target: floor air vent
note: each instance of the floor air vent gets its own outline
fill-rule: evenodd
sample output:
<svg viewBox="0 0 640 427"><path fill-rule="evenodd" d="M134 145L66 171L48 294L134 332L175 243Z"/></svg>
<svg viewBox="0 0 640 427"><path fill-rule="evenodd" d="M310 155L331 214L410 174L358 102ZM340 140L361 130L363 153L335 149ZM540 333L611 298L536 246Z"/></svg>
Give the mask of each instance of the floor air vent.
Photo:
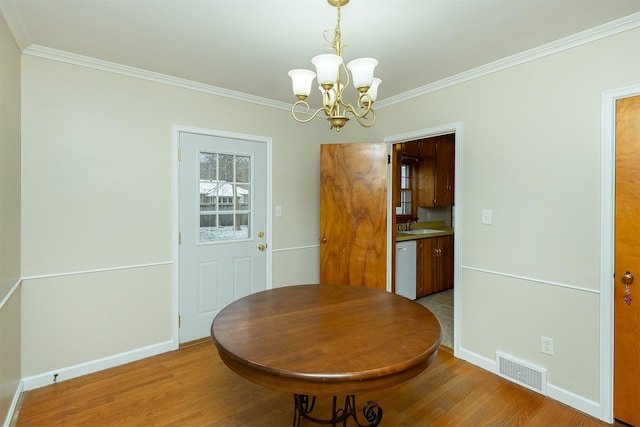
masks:
<svg viewBox="0 0 640 427"><path fill-rule="evenodd" d="M500 352L496 352L498 375L547 396L547 370L543 368L535 366Z"/></svg>

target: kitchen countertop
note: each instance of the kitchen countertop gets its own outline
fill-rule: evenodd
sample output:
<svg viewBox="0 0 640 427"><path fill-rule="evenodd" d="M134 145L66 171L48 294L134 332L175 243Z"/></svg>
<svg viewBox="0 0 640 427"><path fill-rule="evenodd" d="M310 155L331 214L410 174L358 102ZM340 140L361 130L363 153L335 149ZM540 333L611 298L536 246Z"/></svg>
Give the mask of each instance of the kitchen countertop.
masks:
<svg viewBox="0 0 640 427"><path fill-rule="evenodd" d="M411 225L410 229L413 230L427 229L434 230L442 230L439 232L433 232L426 234L409 234L399 231L396 232L395 242L414 240L437 237L452 235L454 234L453 227L446 227L443 222L423 222L421 223L415 223Z"/></svg>

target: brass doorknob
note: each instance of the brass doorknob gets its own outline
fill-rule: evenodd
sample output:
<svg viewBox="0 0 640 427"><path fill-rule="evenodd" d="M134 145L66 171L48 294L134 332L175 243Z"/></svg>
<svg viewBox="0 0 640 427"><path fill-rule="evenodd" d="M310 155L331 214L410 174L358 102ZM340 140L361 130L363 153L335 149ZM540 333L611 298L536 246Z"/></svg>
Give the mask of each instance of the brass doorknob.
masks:
<svg viewBox="0 0 640 427"><path fill-rule="evenodd" d="M326 244L327 242L327 237L325 236L323 236L321 241L322 241L323 244Z"/></svg>
<svg viewBox="0 0 640 427"><path fill-rule="evenodd" d="M258 249L261 251L265 251L266 247L266 245L261 243L261 244L258 245Z"/></svg>
<svg viewBox="0 0 640 427"><path fill-rule="evenodd" d="M626 271L626 272L621 278L622 283L626 285L627 286L632 284L634 280L634 276L633 275L630 271Z"/></svg>

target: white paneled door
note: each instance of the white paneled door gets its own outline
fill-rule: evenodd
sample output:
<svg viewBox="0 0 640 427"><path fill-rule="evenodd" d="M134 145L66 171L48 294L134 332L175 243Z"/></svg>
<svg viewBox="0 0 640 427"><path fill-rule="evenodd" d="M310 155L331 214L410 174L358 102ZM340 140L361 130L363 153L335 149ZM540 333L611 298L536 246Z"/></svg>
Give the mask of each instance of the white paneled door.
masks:
<svg viewBox="0 0 640 427"><path fill-rule="evenodd" d="M230 137L186 132L179 132L180 159L179 164L179 220L180 234L179 257L179 300L180 322L179 336L182 343L206 337L210 334L210 327L213 319L220 310L233 301L249 294L266 289L267 238L267 143Z"/></svg>

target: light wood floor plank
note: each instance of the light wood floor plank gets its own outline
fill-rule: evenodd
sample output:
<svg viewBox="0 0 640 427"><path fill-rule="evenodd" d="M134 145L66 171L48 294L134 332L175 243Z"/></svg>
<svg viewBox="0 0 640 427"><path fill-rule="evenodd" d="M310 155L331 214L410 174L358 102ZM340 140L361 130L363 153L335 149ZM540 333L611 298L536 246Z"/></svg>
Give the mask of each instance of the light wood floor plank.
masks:
<svg viewBox="0 0 640 427"><path fill-rule="evenodd" d="M251 383L233 373L220 360L212 342L204 342L186 348L31 391L25 393L16 426L212 426L247 427L291 426L293 419L293 397L287 393L271 390ZM448 351L440 351L434 363L421 375L403 384L388 389L356 396L359 406L368 400L378 401L384 412L381 426L587 426L605 426L609 425L557 402L521 387L454 357ZM317 410L330 411L330 398L320 398ZM324 419L326 411L315 415Z"/></svg>

